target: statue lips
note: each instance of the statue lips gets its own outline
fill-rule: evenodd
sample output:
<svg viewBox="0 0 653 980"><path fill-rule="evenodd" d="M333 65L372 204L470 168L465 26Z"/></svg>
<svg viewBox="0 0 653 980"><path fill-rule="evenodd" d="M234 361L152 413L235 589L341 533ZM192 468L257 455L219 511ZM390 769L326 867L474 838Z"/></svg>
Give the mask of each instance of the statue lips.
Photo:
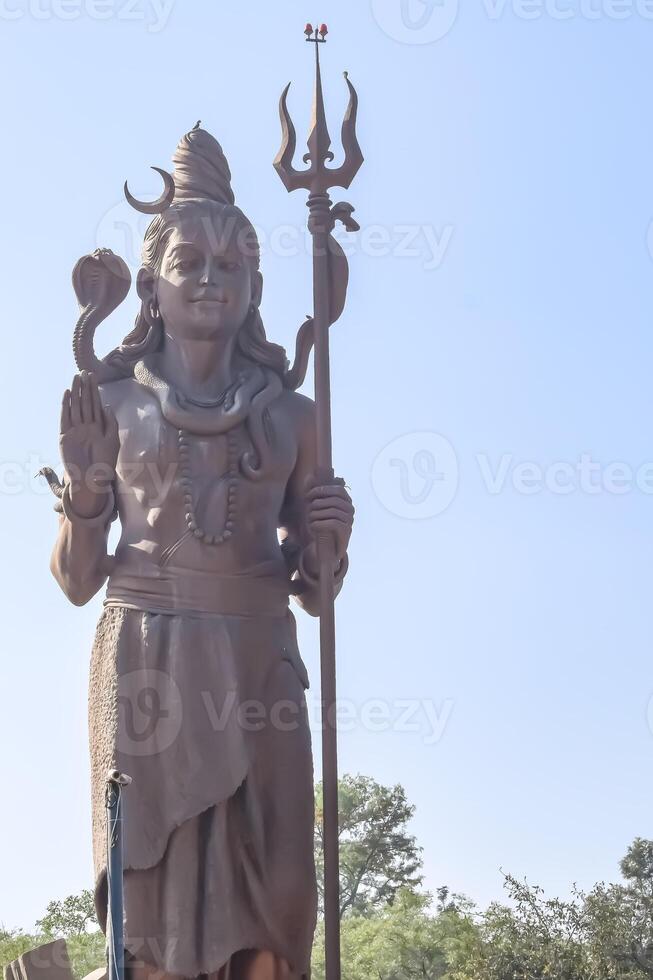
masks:
<svg viewBox="0 0 653 980"><path fill-rule="evenodd" d="M194 304L219 305L225 305L229 300L209 295L202 295L189 300Z"/></svg>
<svg viewBox="0 0 653 980"><path fill-rule="evenodd" d="M225 321L229 319L229 311L230 307L227 299L209 295L199 296L190 299L188 308L191 319L195 321L198 325L203 325L203 329L213 329L223 325Z"/></svg>

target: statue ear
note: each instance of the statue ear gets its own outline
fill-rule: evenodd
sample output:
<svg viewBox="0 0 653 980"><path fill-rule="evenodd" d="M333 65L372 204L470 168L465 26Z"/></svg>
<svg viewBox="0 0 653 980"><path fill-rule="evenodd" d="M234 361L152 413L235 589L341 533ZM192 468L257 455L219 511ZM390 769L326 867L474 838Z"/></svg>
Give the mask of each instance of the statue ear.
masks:
<svg viewBox="0 0 653 980"><path fill-rule="evenodd" d="M258 308L261 302L263 285L263 278L260 271L256 270L252 277L252 303Z"/></svg>
<svg viewBox="0 0 653 980"><path fill-rule="evenodd" d="M145 267L141 267L138 273L136 283L137 293L142 302L146 305L154 303L155 293L155 278L152 272Z"/></svg>

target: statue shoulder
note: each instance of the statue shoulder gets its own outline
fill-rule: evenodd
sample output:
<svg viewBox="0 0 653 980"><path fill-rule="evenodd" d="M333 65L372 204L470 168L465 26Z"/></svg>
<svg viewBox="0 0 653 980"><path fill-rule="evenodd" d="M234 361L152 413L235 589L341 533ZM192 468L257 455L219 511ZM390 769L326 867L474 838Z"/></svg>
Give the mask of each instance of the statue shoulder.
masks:
<svg viewBox="0 0 653 980"><path fill-rule="evenodd" d="M147 402L151 401L151 395L132 377L105 382L99 385L100 394L103 405L112 409L116 415L126 410L142 408Z"/></svg>
<svg viewBox="0 0 653 980"><path fill-rule="evenodd" d="M315 425L316 407L314 400L296 391L285 389L277 400L279 410L282 415L284 423L291 426L296 432L299 438L312 437Z"/></svg>

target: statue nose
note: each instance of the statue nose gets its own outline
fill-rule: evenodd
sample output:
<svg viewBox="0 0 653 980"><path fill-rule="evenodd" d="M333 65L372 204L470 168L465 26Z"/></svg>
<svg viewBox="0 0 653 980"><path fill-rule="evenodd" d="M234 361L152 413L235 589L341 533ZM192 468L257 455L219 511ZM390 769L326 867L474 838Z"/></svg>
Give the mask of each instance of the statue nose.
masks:
<svg viewBox="0 0 653 980"><path fill-rule="evenodd" d="M200 279L200 285L219 285L220 281L220 274L216 264L211 258L206 260Z"/></svg>

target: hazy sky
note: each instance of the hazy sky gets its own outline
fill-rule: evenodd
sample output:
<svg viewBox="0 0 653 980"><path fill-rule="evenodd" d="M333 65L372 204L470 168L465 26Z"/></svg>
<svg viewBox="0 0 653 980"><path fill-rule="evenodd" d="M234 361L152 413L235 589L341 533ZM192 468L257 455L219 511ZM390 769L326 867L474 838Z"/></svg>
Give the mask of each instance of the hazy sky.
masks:
<svg viewBox="0 0 653 980"><path fill-rule="evenodd" d="M348 69L360 95L360 139L368 161L347 193L363 230L352 240L351 287L346 314L332 332L335 465L350 485L358 509L349 580L338 602L339 688L343 701L341 769L403 784L417 808L413 829L423 847L428 887L445 883L483 903L501 896L501 867L556 892L617 875L617 862L634 836L653 836L653 688L651 587L653 280L649 227L653 214L653 4L641 0L465 0L458 11L453 0L330 0L323 10L302 0L201 3L197 0L0 0L2 109L3 437L0 472L3 550L2 711L3 778L0 847L0 922L30 928L49 900L92 885L86 721L87 667L100 596L83 610L67 604L47 568L57 525L50 497L32 477L41 464L57 462L58 402L74 371L70 340L78 311L69 277L77 257L104 244L136 266L144 222L121 202L124 178L141 197L160 193L150 163L166 167L179 137L198 120L222 142L232 167L237 198L262 234L265 283L263 310L269 336L289 346L312 300L303 193L288 195L270 165L279 145L278 96L287 81L302 152L310 109L311 57L302 33L305 22L322 16L331 28L322 67L334 142L347 98L341 70ZM138 306L133 293L96 337L104 353L128 331ZM317 623L299 615L302 649L319 697Z"/></svg>

